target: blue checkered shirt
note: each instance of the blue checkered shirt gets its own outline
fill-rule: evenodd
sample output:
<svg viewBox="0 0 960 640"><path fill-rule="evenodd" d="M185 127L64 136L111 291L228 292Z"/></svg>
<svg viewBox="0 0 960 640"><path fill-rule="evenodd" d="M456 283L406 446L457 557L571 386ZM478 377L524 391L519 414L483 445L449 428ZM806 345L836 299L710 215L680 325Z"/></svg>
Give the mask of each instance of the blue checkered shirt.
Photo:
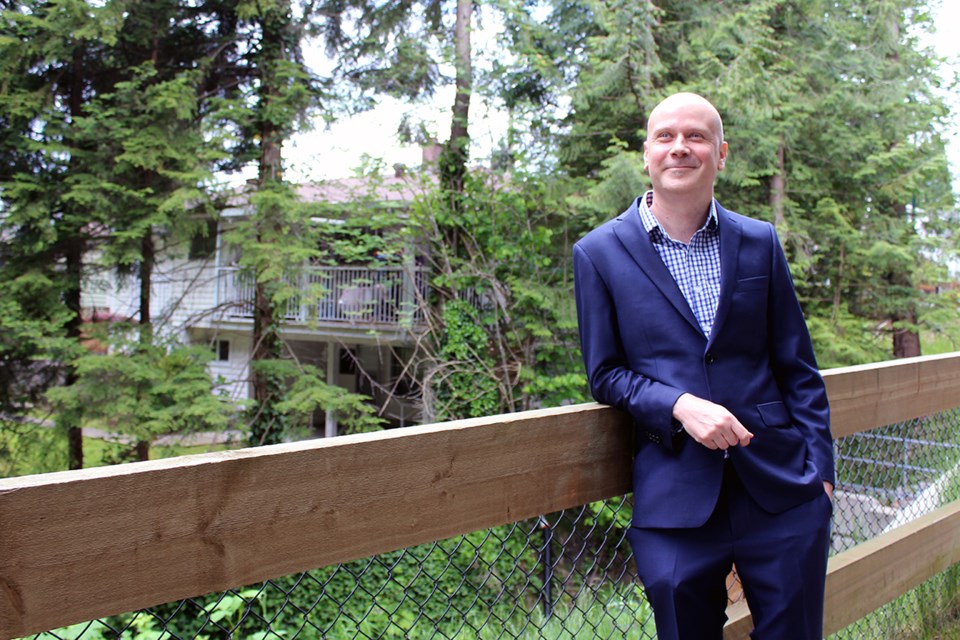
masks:
<svg viewBox="0 0 960 640"><path fill-rule="evenodd" d="M719 297L721 273L720 266L720 240L715 200L711 200L710 212L704 224L693 236L688 244L672 240L652 212L653 192L649 190L641 199L638 207L642 222L661 258L676 282L699 323L705 336L710 336Z"/></svg>

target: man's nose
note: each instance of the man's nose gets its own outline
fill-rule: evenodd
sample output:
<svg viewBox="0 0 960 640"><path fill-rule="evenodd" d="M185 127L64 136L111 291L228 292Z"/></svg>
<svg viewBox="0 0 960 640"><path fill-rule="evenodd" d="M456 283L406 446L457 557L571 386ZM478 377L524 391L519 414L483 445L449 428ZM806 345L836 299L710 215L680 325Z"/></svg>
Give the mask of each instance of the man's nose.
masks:
<svg viewBox="0 0 960 640"><path fill-rule="evenodd" d="M670 150L671 154L676 155L687 155L689 151L685 137L681 134L675 137Z"/></svg>

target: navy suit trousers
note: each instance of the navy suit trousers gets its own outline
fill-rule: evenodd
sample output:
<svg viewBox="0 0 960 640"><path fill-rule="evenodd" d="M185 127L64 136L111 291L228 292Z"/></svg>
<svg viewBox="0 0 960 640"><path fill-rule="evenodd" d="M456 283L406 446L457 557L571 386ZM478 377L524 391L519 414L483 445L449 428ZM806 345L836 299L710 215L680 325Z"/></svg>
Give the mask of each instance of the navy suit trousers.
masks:
<svg viewBox="0 0 960 640"><path fill-rule="evenodd" d="M628 533L640 577L653 608L659 640L722 640L727 601L726 578L734 562L756 627L750 636L755 640L818 640L822 639L824 586L830 542L830 524L832 504L826 493L780 514L770 514L751 500L729 462L726 466L720 499L710 518L702 527L666 529L632 527Z"/></svg>

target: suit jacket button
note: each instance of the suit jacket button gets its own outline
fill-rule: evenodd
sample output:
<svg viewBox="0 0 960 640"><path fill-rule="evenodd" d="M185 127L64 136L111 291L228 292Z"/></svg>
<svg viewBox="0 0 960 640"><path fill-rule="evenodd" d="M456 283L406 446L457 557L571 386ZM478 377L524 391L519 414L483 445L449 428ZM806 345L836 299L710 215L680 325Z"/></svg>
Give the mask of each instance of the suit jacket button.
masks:
<svg viewBox="0 0 960 640"><path fill-rule="evenodd" d="M705 356L705 362L708 364L713 364L715 361L715 356L710 352L708 352Z"/></svg>

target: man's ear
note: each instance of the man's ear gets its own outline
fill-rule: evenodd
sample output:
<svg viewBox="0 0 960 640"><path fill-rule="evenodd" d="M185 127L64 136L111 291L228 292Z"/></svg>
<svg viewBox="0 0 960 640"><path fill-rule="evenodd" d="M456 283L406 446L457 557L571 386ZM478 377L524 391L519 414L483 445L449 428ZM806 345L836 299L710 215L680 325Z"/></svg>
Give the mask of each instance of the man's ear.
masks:
<svg viewBox="0 0 960 640"><path fill-rule="evenodd" d="M727 157L728 146L726 141L722 141L720 151L720 156L718 164L718 168L722 170L725 166L725 162Z"/></svg>

